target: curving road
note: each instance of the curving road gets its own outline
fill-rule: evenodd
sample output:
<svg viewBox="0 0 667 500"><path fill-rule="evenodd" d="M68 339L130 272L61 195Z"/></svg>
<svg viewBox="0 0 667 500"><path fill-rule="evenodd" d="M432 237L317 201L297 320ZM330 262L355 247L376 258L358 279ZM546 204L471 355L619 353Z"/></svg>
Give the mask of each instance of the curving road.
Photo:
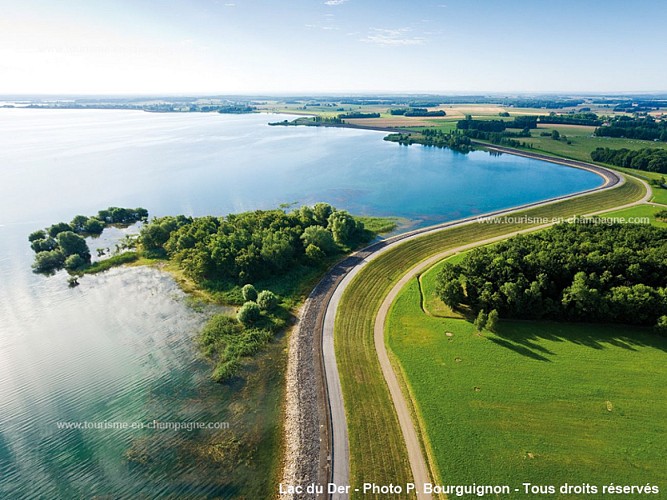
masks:
<svg viewBox="0 0 667 500"><path fill-rule="evenodd" d="M283 476L283 484L308 484L312 482L324 485L330 482L340 485L349 485L349 450L346 417L341 386L335 356L333 330L339 302L348 284L367 263L403 241L454 226L475 223L479 215L417 230L376 242L344 259L328 272L309 295L298 325L290 340L287 375L286 446L286 461ZM408 408L388 358L384 344L383 317L376 318L375 344L385 378L389 386L404 437L408 446L409 458L416 484L428 481L428 472ZM523 153L505 148L483 144L485 148L507 153L518 154L595 172L605 180L603 186L583 192L485 214L485 217L499 216L568 199L584 196L595 191L610 189L623 183L624 179L611 170L582 162ZM325 486L325 494L292 495L291 498L348 498L343 494L327 494Z"/></svg>
<svg viewBox="0 0 667 500"><path fill-rule="evenodd" d="M386 251L407 240L447 228L476 222L479 216L474 216L462 220L445 223L399 235L374 244L354 254L346 259L333 270L340 276L330 293L322 329L322 354L325 368L331 428L332 461L331 478L337 484L350 484L349 471L349 448L343 398L334 350L334 323L339 303L347 285L366 264ZM384 319L381 308L377 318L374 333L375 345L385 379L388 384L408 450L411 467L416 484L429 481L428 467L423 459L418 437L413 425L411 416L384 346ZM611 170L582 162L557 159L556 163L592 171L604 178L604 184L598 188L575 194L498 211L484 215L490 217L509 214L538 206L551 204L562 200L584 196L594 191L609 189L621 185L625 180ZM514 152L505 148L488 147L501 152ZM552 160L552 158L537 154L538 159ZM333 494L331 498L347 498L347 496ZM388 305L392 304L389 299L383 306ZM435 261L443 257L436 256ZM505 239L508 235L498 238Z"/></svg>

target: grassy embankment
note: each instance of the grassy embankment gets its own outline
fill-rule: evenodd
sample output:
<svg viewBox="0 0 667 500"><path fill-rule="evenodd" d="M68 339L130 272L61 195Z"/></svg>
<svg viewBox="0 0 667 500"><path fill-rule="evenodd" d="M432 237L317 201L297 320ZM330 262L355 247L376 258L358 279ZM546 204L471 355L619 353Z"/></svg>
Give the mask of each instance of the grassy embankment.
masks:
<svg viewBox="0 0 667 500"><path fill-rule="evenodd" d="M665 487L667 452L658 440L667 432L667 387L655 381L667 378L667 367L664 362L667 340L648 329L619 326L521 321L501 322L496 333L475 334L473 325L466 320L430 317L421 310L419 284L414 280L402 290L392 307L387 325L387 343L397 358L417 407L417 413L439 475L449 484L506 484L519 488L524 481L536 484L658 484ZM434 295L433 282L426 281L423 293L428 297Z"/></svg>
<svg viewBox="0 0 667 500"><path fill-rule="evenodd" d="M352 484L358 486L364 482L376 482L380 484L401 483L410 480L411 475L404 443L391 400L377 360L373 339L373 323L381 303L395 282L416 264L432 255L470 243L532 227L526 224L471 224L444 230L406 242L372 261L350 283L341 300L335 327L335 347L347 414L350 445L350 461ZM522 214L537 217L567 217L577 214L586 214L629 203L641 198L645 193L643 185L630 177L625 184L615 189L524 211Z"/></svg>

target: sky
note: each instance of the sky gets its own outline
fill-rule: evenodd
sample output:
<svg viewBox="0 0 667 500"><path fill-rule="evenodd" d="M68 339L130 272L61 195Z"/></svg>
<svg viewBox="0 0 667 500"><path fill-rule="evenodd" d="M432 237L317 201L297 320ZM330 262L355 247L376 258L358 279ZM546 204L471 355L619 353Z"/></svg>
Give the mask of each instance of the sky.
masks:
<svg viewBox="0 0 667 500"><path fill-rule="evenodd" d="M0 0L0 94L261 94L415 92L423 93L510 92L646 92L667 90L667 66L665 62L667 3L663 0L400 0Z"/></svg>

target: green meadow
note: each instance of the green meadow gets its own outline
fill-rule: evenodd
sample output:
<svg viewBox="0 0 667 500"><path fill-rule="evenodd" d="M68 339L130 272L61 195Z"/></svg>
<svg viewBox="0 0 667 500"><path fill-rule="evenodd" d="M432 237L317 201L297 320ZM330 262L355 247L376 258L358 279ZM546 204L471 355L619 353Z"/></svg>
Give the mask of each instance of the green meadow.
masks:
<svg viewBox="0 0 667 500"><path fill-rule="evenodd" d="M657 484L663 492L667 486L667 449L663 438L667 435L667 338L658 336L650 330L620 326L517 321L500 322L497 333L476 333L472 324L464 320L426 316L420 306L420 292L416 278L401 293L393 305L387 325L387 344L397 359L411 393L428 451L440 480L448 484L505 484L520 488L523 482L551 485L590 483L594 485Z"/></svg>
<svg viewBox="0 0 667 500"><path fill-rule="evenodd" d="M639 218L644 218L649 219L651 224L661 227L667 227L667 222L656 218L655 214L666 209L656 205L642 204L636 206L618 211L609 212L604 214L604 217L615 218L623 218L627 222L645 223L637 220Z"/></svg>

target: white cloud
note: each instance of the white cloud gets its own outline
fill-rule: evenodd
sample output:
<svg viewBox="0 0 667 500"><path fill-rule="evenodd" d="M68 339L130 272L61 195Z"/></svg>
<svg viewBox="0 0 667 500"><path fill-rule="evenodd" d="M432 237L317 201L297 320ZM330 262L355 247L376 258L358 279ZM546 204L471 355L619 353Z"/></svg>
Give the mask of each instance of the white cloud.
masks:
<svg viewBox="0 0 667 500"><path fill-rule="evenodd" d="M349 0L327 0L323 3L326 5L331 6L335 6L340 5L347 2Z"/></svg>
<svg viewBox="0 0 667 500"><path fill-rule="evenodd" d="M403 46L420 45L425 42L425 38L417 36L410 36L411 28L386 29L380 28L371 28L369 34L359 41L375 44L381 46Z"/></svg>

